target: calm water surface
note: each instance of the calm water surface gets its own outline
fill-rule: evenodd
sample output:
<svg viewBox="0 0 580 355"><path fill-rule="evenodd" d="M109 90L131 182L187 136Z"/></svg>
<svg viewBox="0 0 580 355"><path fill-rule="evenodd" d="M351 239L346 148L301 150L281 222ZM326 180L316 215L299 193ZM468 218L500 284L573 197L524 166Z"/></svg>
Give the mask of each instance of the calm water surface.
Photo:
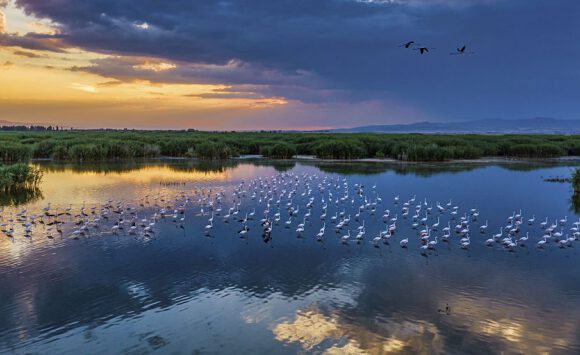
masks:
<svg viewBox="0 0 580 355"><path fill-rule="evenodd" d="M580 241L561 249L554 241L542 250L534 246L543 234L538 223L548 216L550 223L568 216L565 234L578 218L570 201L570 184L546 183L541 177L569 175L572 166L524 163L480 165L408 165L312 163L276 163L244 161L217 164L169 161L129 164L73 165L39 164L46 172L40 191L3 202L24 204L4 208L3 221L27 207L28 214L39 213L51 202L51 209L80 208L109 200L137 202L145 196L193 195L200 189L225 190L222 215L232 206L231 191L237 186L257 178L267 179L282 172L315 177L311 184L315 201L303 239L294 232L306 209L307 197L301 197L305 185L301 182L292 203L302 210L289 229L274 225L271 240L263 239L259 220L265 207L247 194L240 207L240 214L257 210L246 239L239 238L240 222L223 223L223 216L216 216L211 237L203 233L210 216L194 197L186 209L183 229L169 218L157 220L153 238L100 232L75 240L65 237L46 238L45 226L35 226L32 238L23 237L21 225L16 224L14 238L0 237L0 353L106 354L183 353L271 354L276 353L374 354L389 353L461 354L474 353L580 353ZM375 215L363 212L367 234L363 242L340 243L340 235L328 224L323 243L314 237L322 225L319 184L327 176L327 182L345 178L352 190L353 184L365 185L365 195L382 197ZM481 214L472 225L471 247L461 250L457 236L422 255L416 230L411 229L411 219L401 218L401 205L415 195L418 201L447 203L451 198L462 214L476 207ZM537 222L531 227L524 223L520 235L530 232L528 245L509 252L499 244L487 248L483 242L507 223L506 218L521 209L524 221L535 215ZM398 213L397 231L389 244L374 245L370 242L385 226L381 217L385 209L391 209L391 217ZM344 209L354 216L357 207L330 204L327 211L329 217ZM432 225L439 215L442 227L450 219L449 210L441 215L434 209L428 220ZM399 247L400 239L410 237L408 249ZM486 219L490 227L486 234L478 233ZM354 231L361 224L353 219L348 227ZM142 218L155 211L143 207ZM401 202L395 206L393 198L399 194ZM289 214L282 208L282 223Z"/></svg>

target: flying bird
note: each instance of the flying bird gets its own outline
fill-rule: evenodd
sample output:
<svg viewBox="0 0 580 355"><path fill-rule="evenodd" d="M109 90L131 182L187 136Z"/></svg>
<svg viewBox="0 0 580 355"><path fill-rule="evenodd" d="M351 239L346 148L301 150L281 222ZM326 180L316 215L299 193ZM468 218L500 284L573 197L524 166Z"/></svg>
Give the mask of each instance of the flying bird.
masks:
<svg viewBox="0 0 580 355"><path fill-rule="evenodd" d="M463 47L456 48L456 52L450 53L452 55L461 55L469 53L474 53L472 52L466 52L466 45L461 46Z"/></svg>
<svg viewBox="0 0 580 355"><path fill-rule="evenodd" d="M408 42L407 42L399 46L399 47L403 47L408 49L409 48L415 44L415 41L410 41Z"/></svg>
<svg viewBox="0 0 580 355"><path fill-rule="evenodd" d="M419 48L414 49L417 50L422 54L428 53L430 49L434 49L436 48L421 47Z"/></svg>

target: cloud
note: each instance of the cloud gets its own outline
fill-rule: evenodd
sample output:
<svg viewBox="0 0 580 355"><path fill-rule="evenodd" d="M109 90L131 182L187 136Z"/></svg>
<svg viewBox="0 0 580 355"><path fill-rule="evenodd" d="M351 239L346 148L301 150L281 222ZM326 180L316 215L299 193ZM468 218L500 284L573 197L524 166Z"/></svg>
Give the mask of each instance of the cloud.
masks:
<svg viewBox="0 0 580 355"><path fill-rule="evenodd" d="M407 79L398 66L418 59L408 60L409 53L401 54L397 45L409 38L422 37L429 41L437 33L427 23L432 14L422 8L433 2L421 0L375 1L337 0L299 1L290 0L270 1L253 0L192 2L188 0L173 0L171 4L130 0L104 0L97 2L81 2L70 0L18 0L17 4L28 13L40 18L47 18L57 24L60 37L67 44L102 53L115 54L116 58L93 63L94 66L76 69L121 80L139 80L181 82L268 85L279 91L288 87L291 91L326 90L341 92L378 92L395 91L399 83ZM434 0L441 6L456 7L460 2L455 0ZM162 68L160 63L179 66L170 70L136 70L139 69ZM150 58L159 62L129 64L137 58ZM492 0L466 0L461 3L474 5L487 3ZM356 100L358 95L351 95L350 100Z"/></svg>
<svg viewBox="0 0 580 355"><path fill-rule="evenodd" d="M354 0L354 1L362 3L377 5L395 5L395 4L411 6L416 7L429 7L440 6L458 8L462 8L479 5L488 5L504 0Z"/></svg>
<svg viewBox="0 0 580 355"><path fill-rule="evenodd" d="M77 66L69 69L73 71L90 73L114 80L99 85L106 86L114 86L126 83L135 83L144 82L154 84L213 84L234 86L231 92L223 92L204 95L205 98L216 97L226 98L243 97L249 98L257 96L262 97L280 97L309 100L323 97L329 93L322 89L322 79L313 74L304 71L288 72L278 71L247 63L232 60L224 64L206 64L182 62L169 62L160 59L141 57L116 56L92 60L89 66ZM310 88L317 88L321 91L314 90Z"/></svg>
<svg viewBox="0 0 580 355"><path fill-rule="evenodd" d="M168 62L160 59L143 57L127 56L115 56L105 58L93 59L90 66L74 67L72 71L82 71L106 77L129 82L137 80L143 80L160 83L174 83L185 84L189 83L204 84L285 84L303 82L307 80L314 84L316 83L316 78L306 71L286 72L273 70L260 66L233 60L223 64L213 64L178 62Z"/></svg>
<svg viewBox="0 0 580 355"><path fill-rule="evenodd" d="M77 83L71 83L69 87L72 89L82 91L89 93L97 93L97 92L96 88L92 86L87 84Z"/></svg>
<svg viewBox="0 0 580 355"><path fill-rule="evenodd" d="M58 34L58 28L55 26L49 23L45 23L40 21L32 21L27 23L28 27L29 27L33 30L31 32L42 34L54 35Z"/></svg>
<svg viewBox="0 0 580 355"><path fill-rule="evenodd" d="M526 101L528 110L548 111L546 102L564 102L560 107L550 106L555 111L580 113L580 103L572 98L578 87L576 58L580 55L580 49L571 45L580 29L576 16L580 6L577 0L550 2L542 0L406 0L381 1L339 0L298 1L294 0L210 0L204 1L174 0L170 2L127 0L80 1L70 0L15 0L16 5L31 16L51 21L56 28L54 35L0 36L0 44L49 51L65 51L73 46L111 56L94 61L88 66L77 66L73 70L99 75L113 82L189 83L233 85L233 92L220 95L226 97L261 95L265 97L281 97L306 104L388 102L390 107L401 102L417 106L418 110L429 108L430 116L461 119L478 117L507 116L521 112L521 106L509 103ZM409 39L436 49L424 56L397 46ZM466 44L477 54L470 56L448 56L461 44Z"/></svg>
<svg viewBox="0 0 580 355"><path fill-rule="evenodd" d="M138 1L120 0L107 0L96 3L83 3L67 0L28 1L21 0L17 3L28 12L40 17L50 18L61 25L60 29L70 43L93 50L111 50L126 54L158 56L198 63L224 64L233 60L292 70L307 69L308 61L304 61L305 49L316 49L323 40L331 46L341 45L341 40L364 39L364 34L373 36L366 41L379 38L378 32L373 35L373 31L389 28L391 23L398 23L402 14L389 9L379 12L353 1L333 0L324 0L313 2L299 2L291 1L267 2L254 0L230 1L212 1L193 4L189 1L178 0L169 5L152 2L144 4ZM297 63L285 63L297 56ZM143 31L143 24L147 24L147 30Z"/></svg>
<svg viewBox="0 0 580 355"><path fill-rule="evenodd" d="M0 69L9 69L13 67L14 65L14 63L10 61L5 61L4 63L0 63Z"/></svg>
<svg viewBox="0 0 580 355"><path fill-rule="evenodd" d="M116 87L123 84L123 82L122 81L114 80L110 80L112 81L103 82L98 84L98 86L103 87Z"/></svg>
<svg viewBox="0 0 580 355"><path fill-rule="evenodd" d="M6 18L3 12L2 10L1 12L2 7L0 2L0 34L2 34L6 32Z"/></svg>
<svg viewBox="0 0 580 355"><path fill-rule="evenodd" d="M7 47L17 47L25 49L58 53L67 53L67 49L71 47L64 43L60 37L55 35L35 33L29 33L22 35L4 33L0 33L0 45Z"/></svg>
<svg viewBox="0 0 580 355"><path fill-rule="evenodd" d="M17 50L13 52L14 55L23 57L32 58L45 58L48 56L44 55L40 55L33 52L21 50Z"/></svg>
<svg viewBox="0 0 580 355"><path fill-rule="evenodd" d="M245 92L243 87L238 88L230 87L225 88L212 90L212 92L199 94L188 94L183 96L188 97L193 97L211 99L265 99L266 96L258 92L251 91L248 87Z"/></svg>
<svg viewBox="0 0 580 355"><path fill-rule="evenodd" d="M143 30L148 30L150 28L148 23L144 22L139 24L134 24L135 27Z"/></svg>
<svg viewBox="0 0 580 355"><path fill-rule="evenodd" d="M161 72L174 69L177 67L175 64L163 62L151 63L153 62L145 62L145 63L133 65L133 69L141 71L146 70L147 72L147 70L155 72Z"/></svg>

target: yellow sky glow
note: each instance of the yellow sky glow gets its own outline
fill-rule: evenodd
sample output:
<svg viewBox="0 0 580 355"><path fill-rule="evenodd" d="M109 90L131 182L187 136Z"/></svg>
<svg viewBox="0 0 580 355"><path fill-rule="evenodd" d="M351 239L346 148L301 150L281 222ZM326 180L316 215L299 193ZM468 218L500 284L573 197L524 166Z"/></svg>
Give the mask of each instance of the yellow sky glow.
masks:
<svg viewBox="0 0 580 355"><path fill-rule="evenodd" d="M231 116L237 112L251 111L284 105L288 102L281 97L261 98L237 98L201 97L205 94L214 94L229 87L225 85L188 83L155 83L144 80L134 80L124 82L79 70L72 69L92 66L91 60L113 58L109 55L86 51L78 48L67 49L67 53L33 50L16 47L0 47L0 120L28 123L50 123L82 128L105 127L157 127L163 120L171 128L202 128L219 124L215 116L207 117L208 112L229 112L222 117ZM5 16L0 16L0 32L22 35L29 33L58 34L58 26L48 21L27 16L10 1L8 6L3 12ZM132 66L135 70L159 73L177 69L178 64L159 58L138 58L144 62ZM144 23L134 25L144 31L149 30L149 24ZM174 120L170 125L165 118Z"/></svg>

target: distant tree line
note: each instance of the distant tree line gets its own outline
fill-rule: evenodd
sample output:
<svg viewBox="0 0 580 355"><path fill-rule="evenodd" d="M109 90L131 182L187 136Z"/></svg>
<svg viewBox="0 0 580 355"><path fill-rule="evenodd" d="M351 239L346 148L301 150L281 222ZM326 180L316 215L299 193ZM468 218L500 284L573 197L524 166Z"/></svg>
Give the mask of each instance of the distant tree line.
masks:
<svg viewBox="0 0 580 355"><path fill-rule="evenodd" d="M32 126L20 125L15 126L13 125L4 125L0 126L0 131L24 131L22 132L29 131L58 131L65 130L65 128L58 126L52 126L30 125Z"/></svg>
<svg viewBox="0 0 580 355"><path fill-rule="evenodd" d="M30 158L69 161L101 161L115 159L129 159L167 156L217 160L249 154L260 155L274 159L290 159L298 155L310 155L324 159L388 158L403 161L444 161L456 159L477 159L483 157L512 157L543 158L580 155L580 135L452 135L404 134L363 134L264 132L219 132L181 131L98 130L84 131L59 130L55 128L35 131L29 130L0 132L0 162L7 163L27 162Z"/></svg>

